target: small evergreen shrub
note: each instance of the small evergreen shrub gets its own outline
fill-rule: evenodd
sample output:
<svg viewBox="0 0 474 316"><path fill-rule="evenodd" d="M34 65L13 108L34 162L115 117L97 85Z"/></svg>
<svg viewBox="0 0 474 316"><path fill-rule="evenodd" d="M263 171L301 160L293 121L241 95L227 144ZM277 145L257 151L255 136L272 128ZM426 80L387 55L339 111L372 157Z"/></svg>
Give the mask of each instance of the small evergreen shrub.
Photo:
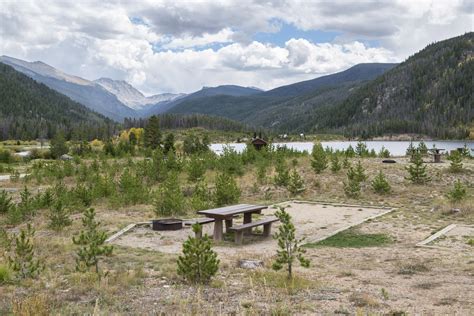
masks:
<svg viewBox="0 0 474 316"><path fill-rule="evenodd" d="M38 276L44 268L44 266L41 261L36 258L34 243L34 237L35 231L28 222L26 229L20 229L20 232L11 238L8 249L7 261L10 268L18 279L34 278Z"/></svg>
<svg viewBox="0 0 474 316"><path fill-rule="evenodd" d="M219 259L217 259L217 253L212 250L212 243L208 235L206 234L201 238L189 236L187 240L183 244L183 254L178 257L177 266L177 274L179 275L189 282L196 283L208 283L215 274L217 273L219 264ZM198 224L194 224L192 228L196 235L202 230L201 226Z"/></svg>
<svg viewBox="0 0 474 316"><path fill-rule="evenodd" d="M340 171L341 170L341 166L338 155L336 154L335 154L331 156L331 164L330 168L333 173L336 173Z"/></svg>
<svg viewBox="0 0 474 316"><path fill-rule="evenodd" d="M174 173L169 175L168 179L165 181L159 189L157 198L155 200L155 214L162 216L172 216L186 213L185 204L185 199L178 182L177 174Z"/></svg>
<svg viewBox="0 0 474 316"><path fill-rule="evenodd" d="M201 157L197 155L192 155L189 160L187 168L188 176L188 180L193 182L198 181L198 180L203 178L204 175L206 170L206 166L205 163Z"/></svg>
<svg viewBox="0 0 474 316"><path fill-rule="evenodd" d="M379 172L376 177L372 180L371 185L374 191L381 194L385 194L390 192L391 188L391 187L382 171L379 171Z"/></svg>
<svg viewBox="0 0 474 316"><path fill-rule="evenodd" d="M414 153L412 161L409 166L407 166L406 170L407 170L409 174L406 178L408 180L415 184L423 184L429 181L430 179L426 171L426 166L423 160L421 155L418 151Z"/></svg>
<svg viewBox="0 0 474 316"><path fill-rule="evenodd" d="M279 219L281 223L277 231L274 235L275 240L276 238L278 244L277 257L272 266L273 269L277 271L286 268L288 275L288 279L293 279L293 265L295 260L297 259L303 267L309 267L310 261L304 257L306 250L300 246L304 239L296 239L296 229L292 221L292 219L289 213L285 211L285 208L281 207L275 212L275 216Z"/></svg>
<svg viewBox="0 0 474 316"><path fill-rule="evenodd" d="M55 231L59 231L63 229L63 228L72 224L72 222L69 216L69 211L65 207L61 199L57 199L51 207L50 209L49 216L49 227Z"/></svg>
<svg viewBox="0 0 474 316"><path fill-rule="evenodd" d="M304 191L305 189L304 181L303 179L296 170L297 169L293 169L292 173L290 175L289 181L287 187L287 188L292 195L295 195Z"/></svg>
<svg viewBox="0 0 474 316"><path fill-rule="evenodd" d="M313 145L311 165L315 173L319 174L327 168L327 157L326 153L324 149L320 143Z"/></svg>
<svg viewBox="0 0 474 316"><path fill-rule="evenodd" d="M462 162L463 158L462 154L458 151L456 150L451 153L448 158L450 161L450 165L449 170L454 173L458 173L462 171L463 169L463 164Z"/></svg>
<svg viewBox="0 0 474 316"><path fill-rule="evenodd" d="M215 188L214 195L214 202L217 207L238 203L240 196L241 192L239 188L235 179L230 175L223 173L217 175Z"/></svg>
<svg viewBox="0 0 474 316"><path fill-rule="evenodd" d="M203 181L201 181L196 184L191 199L191 205L192 209L196 211L209 209L213 207L212 193L211 192L208 188L206 183Z"/></svg>
<svg viewBox="0 0 474 316"><path fill-rule="evenodd" d="M102 273L99 268L99 261L105 256L110 256L113 251L113 247L104 245L107 236L105 232L100 229L101 223L95 220L95 216L96 214L93 208L89 208L84 213L82 220L83 229L78 236L74 236L72 239L73 243L79 247L76 253L76 271L85 272L89 270L93 267L95 272L99 277L99 281Z"/></svg>
<svg viewBox="0 0 474 316"><path fill-rule="evenodd" d="M459 179L458 180L454 182L454 186L453 187L447 194L448 199L453 203L456 203L461 201L466 198L467 193L466 189Z"/></svg>
<svg viewBox="0 0 474 316"><path fill-rule="evenodd" d="M1 190L3 191L0 191L0 214L4 214L8 212L12 206L12 199L9 195L5 190Z"/></svg>
<svg viewBox="0 0 474 316"><path fill-rule="evenodd" d="M289 182L290 179L289 170L287 166L283 157L278 157L278 158L275 165L275 170L276 174L274 177L274 181L275 185L280 186L287 186Z"/></svg>

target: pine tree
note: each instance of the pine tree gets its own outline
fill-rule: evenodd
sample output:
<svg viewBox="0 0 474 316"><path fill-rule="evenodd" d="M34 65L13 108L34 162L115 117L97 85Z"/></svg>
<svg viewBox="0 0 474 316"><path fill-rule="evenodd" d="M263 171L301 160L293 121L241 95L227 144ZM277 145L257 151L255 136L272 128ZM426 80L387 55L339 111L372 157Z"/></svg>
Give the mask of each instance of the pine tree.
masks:
<svg viewBox="0 0 474 316"><path fill-rule="evenodd" d="M319 174L324 170L327 168L327 157L326 153L324 149L320 143L313 145L312 156L312 158L311 165L314 171L318 174Z"/></svg>
<svg viewBox="0 0 474 316"><path fill-rule="evenodd" d="M57 199L51 207L50 209L49 220L50 220L49 227L53 229L54 230L59 231L63 229L63 228L72 224L72 222L69 216L69 211L65 208L61 199Z"/></svg>
<svg viewBox="0 0 474 316"><path fill-rule="evenodd" d="M154 149L158 148L161 144L161 137L162 137L160 129L160 121L158 117L154 115L148 119L148 122L144 130L144 145L149 148Z"/></svg>
<svg viewBox="0 0 474 316"><path fill-rule="evenodd" d="M280 220L280 226L274 236L278 243L277 257L272 266L273 269L278 271L285 267L288 273L288 279L292 279L293 275L293 265L296 258L303 267L309 267L310 261L304 257L305 249L301 245L304 239L297 239L295 234L296 230L289 213L285 211L285 208L281 207L275 212L275 216Z"/></svg>
<svg viewBox="0 0 474 316"><path fill-rule="evenodd" d="M331 157L331 164L330 168L333 173L337 173L341 169L341 165L339 161L339 158L337 154L333 154Z"/></svg>
<svg viewBox="0 0 474 316"><path fill-rule="evenodd" d="M375 177L371 183L371 185L374 191L382 194L390 192L391 188L390 184L388 182L385 177L385 176L382 171L379 171L379 172L376 177Z"/></svg>
<svg viewBox="0 0 474 316"><path fill-rule="evenodd" d="M428 149L426 145L423 141L420 141L420 142L417 147L417 151L423 156L427 155L428 151Z"/></svg>
<svg viewBox="0 0 474 316"><path fill-rule="evenodd" d="M429 181L430 179L427 174L426 170L426 166L424 163L420 153L419 152L415 152L413 156L413 160L407 168L406 168L409 173L409 176L405 178L413 183L418 184L423 184Z"/></svg>
<svg viewBox="0 0 474 316"><path fill-rule="evenodd" d="M345 151L345 153L344 151L346 157L351 158L355 157L356 153L351 145L349 145L347 149Z"/></svg>
<svg viewBox="0 0 474 316"><path fill-rule="evenodd" d="M206 233L202 238L189 236L187 240L183 244L183 254L178 257L177 266L177 274L181 276L189 282L196 283L208 283L213 276L217 273L220 261L217 258L217 253L212 250L212 243L208 235ZM202 230L201 224L194 224L192 228L195 235L199 235Z"/></svg>
<svg viewBox="0 0 474 316"><path fill-rule="evenodd" d="M450 168L449 168L451 172L456 173L461 172L463 168L463 164L462 162L463 158L462 154L458 151L457 150L452 152L451 153L448 158L451 162L450 164Z"/></svg>
<svg viewBox="0 0 474 316"><path fill-rule="evenodd" d="M5 190L1 190L3 191L0 191L0 214L5 214L9 211L12 206L12 199Z"/></svg>
<svg viewBox="0 0 474 316"><path fill-rule="evenodd" d="M304 184L304 180L303 179L296 170L297 169L293 169L292 173L290 175L288 183L287 188L292 195L295 195L305 190Z"/></svg>
<svg viewBox="0 0 474 316"><path fill-rule="evenodd" d="M454 182L454 186L453 187L447 194L448 199L453 203L459 202L463 200L466 196L467 194L466 189L459 179L458 180Z"/></svg>
<svg viewBox="0 0 474 316"><path fill-rule="evenodd" d="M379 153L379 157L382 158L389 158L390 156L390 151L383 146L382 147Z"/></svg>
<svg viewBox="0 0 474 316"><path fill-rule="evenodd" d="M26 229L20 229L20 233L12 238L9 243L9 247L8 248L10 255L7 255L7 260L10 267L19 279L32 278L38 276L44 268L44 266L39 259L35 259L34 243L33 243L35 231L34 231L28 222Z"/></svg>
<svg viewBox="0 0 474 316"><path fill-rule="evenodd" d="M195 154L190 157L187 167L188 175L188 180L193 182L198 180L202 178L204 175L206 171L206 166L204 160L197 155Z"/></svg>
<svg viewBox="0 0 474 316"><path fill-rule="evenodd" d="M274 183L279 186L287 186L289 181L289 171L287 166L283 157L278 157L276 162L275 169L276 174L274 177Z"/></svg>
<svg viewBox="0 0 474 316"><path fill-rule="evenodd" d="M196 211L208 209L212 208L213 204L212 195L207 185L204 181L199 181L196 185L193 192L191 199L191 205L192 209Z"/></svg>
<svg viewBox="0 0 474 316"><path fill-rule="evenodd" d="M414 146L413 142L410 142L409 146L407 148L406 152L406 156L411 157L415 154L416 150L416 148Z"/></svg>
<svg viewBox="0 0 474 316"><path fill-rule="evenodd" d="M51 139L50 148L51 156L56 159L57 159L63 155L68 153L69 150L66 141L62 132L58 132L52 140Z"/></svg>
<svg viewBox="0 0 474 316"><path fill-rule="evenodd" d="M354 171L352 167L350 167L348 171L348 178L347 182L344 182L344 191L347 196L353 198L358 198L360 195L361 188L360 181L359 182L355 176L353 176Z"/></svg>
<svg viewBox="0 0 474 316"><path fill-rule="evenodd" d="M175 151L174 140L174 134L169 132L165 138L163 147L163 151L166 155L170 151L174 153L176 150Z"/></svg>
<svg viewBox="0 0 474 316"><path fill-rule="evenodd" d="M185 199L183 193L179 185L177 174L173 172L167 179L163 184L159 190L158 198L155 201L155 214L162 216L172 216L180 214L184 214L186 211L185 206L186 208Z"/></svg>
<svg viewBox="0 0 474 316"><path fill-rule="evenodd" d="M95 216L96 214L93 208L89 208L84 213L82 220L83 229L77 237L73 237L72 240L74 244L80 246L76 254L76 270L80 272L87 272L91 267L95 267L95 272L98 276L100 281L101 275L99 267L99 263L102 257L111 255L113 251L113 246L108 246L104 245L107 236L105 232L100 229L101 223L95 220Z"/></svg>
<svg viewBox="0 0 474 316"><path fill-rule="evenodd" d="M352 178L359 183L364 181L368 178L367 177L365 173L365 170L362 165L359 159L355 168L350 168L349 172L348 170L348 175L349 179L353 179Z"/></svg>
<svg viewBox="0 0 474 316"><path fill-rule="evenodd" d="M215 205L219 207L222 206L237 203L239 200L241 192L233 176L223 173L217 175L214 195L214 199Z"/></svg>
<svg viewBox="0 0 474 316"><path fill-rule="evenodd" d="M368 155L369 153L366 144L361 141L359 141L356 146L356 147L355 151L358 157L364 157Z"/></svg>
<svg viewBox="0 0 474 316"><path fill-rule="evenodd" d="M342 164L344 169L348 169L351 165L349 160L348 157L349 156L344 156L343 164Z"/></svg>

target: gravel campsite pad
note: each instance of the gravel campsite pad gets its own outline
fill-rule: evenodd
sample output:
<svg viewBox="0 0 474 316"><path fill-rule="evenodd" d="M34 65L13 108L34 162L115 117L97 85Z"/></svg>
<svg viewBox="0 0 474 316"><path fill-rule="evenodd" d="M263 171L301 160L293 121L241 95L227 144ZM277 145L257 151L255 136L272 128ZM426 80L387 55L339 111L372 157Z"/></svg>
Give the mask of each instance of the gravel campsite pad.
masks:
<svg viewBox="0 0 474 316"><path fill-rule="evenodd" d="M340 231L386 213L391 209L354 206L319 204L296 202L281 203L280 206L285 206L292 217L300 238L305 237L305 242L314 242L329 237ZM168 253L179 253L184 240L193 233L190 227L175 231L153 231L149 226L137 227L118 238L112 243L129 247L136 247ZM213 248L222 256L251 254L265 256L274 253L277 247L276 241L271 238L263 238L259 236L246 236L243 246L237 246L232 242L232 238L227 238L225 242ZM271 216L277 210L277 206L271 206L262 212L262 216ZM203 225L203 232L212 235L214 223ZM234 225L242 224L242 218L234 219ZM278 222L272 228L273 233L278 228Z"/></svg>

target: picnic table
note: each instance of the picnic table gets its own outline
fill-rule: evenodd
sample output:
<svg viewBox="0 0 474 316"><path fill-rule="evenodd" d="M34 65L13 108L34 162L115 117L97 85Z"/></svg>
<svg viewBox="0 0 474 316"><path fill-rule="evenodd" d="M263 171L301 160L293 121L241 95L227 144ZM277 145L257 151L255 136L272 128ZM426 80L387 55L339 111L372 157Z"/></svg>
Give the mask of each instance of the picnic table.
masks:
<svg viewBox="0 0 474 316"><path fill-rule="evenodd" d="M227 232L232 227L233 221L233 217L240 214L244 215L243 223L247 224L252 222L252 214L260 214L262 210L267 208L267 206L257 205L243 204L239 204L230 206L206 210L198 211L198 213L206 216L215 220L214 225L214 229L213 236L214 240L218 241L222 241L223 237L223 221L225 221Z"/></svg>

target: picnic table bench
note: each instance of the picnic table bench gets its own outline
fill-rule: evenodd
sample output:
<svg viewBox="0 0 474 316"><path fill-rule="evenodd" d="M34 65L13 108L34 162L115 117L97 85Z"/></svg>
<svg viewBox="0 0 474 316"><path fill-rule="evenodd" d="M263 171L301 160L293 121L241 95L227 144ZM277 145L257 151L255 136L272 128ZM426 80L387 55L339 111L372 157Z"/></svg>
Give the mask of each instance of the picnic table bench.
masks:
<svg viewBox="0 0 474 316"><path fill-rule="evenodd" d="M270 236L272 223L278 221L278 218L270 217L271 218L267 218L253 222L247 223L242 225L230 227L230 230L234 232L235 242L237 244L242 244L243 240L243 236L244 232L251 228L263 225L264 229L263 234L264 238Z"/></svg>
<svg viewBox="0 0 474 316"><path fill-rule="evenodd" d="M267 208L267 206L256 205L246 204L239 204L230 206L206 210L198 211L198 213L207 217L215 219L214 225L214 229L213 236L214 240L218 241L222 241L223 237L223 221L225 221L226 226L226 230L229 232L232 225L234 216L241 214L244 216L243 223L247 224L252 222L252 214L260 214L262 210ZM252 229L248 227L243 230Z"/></svg>

